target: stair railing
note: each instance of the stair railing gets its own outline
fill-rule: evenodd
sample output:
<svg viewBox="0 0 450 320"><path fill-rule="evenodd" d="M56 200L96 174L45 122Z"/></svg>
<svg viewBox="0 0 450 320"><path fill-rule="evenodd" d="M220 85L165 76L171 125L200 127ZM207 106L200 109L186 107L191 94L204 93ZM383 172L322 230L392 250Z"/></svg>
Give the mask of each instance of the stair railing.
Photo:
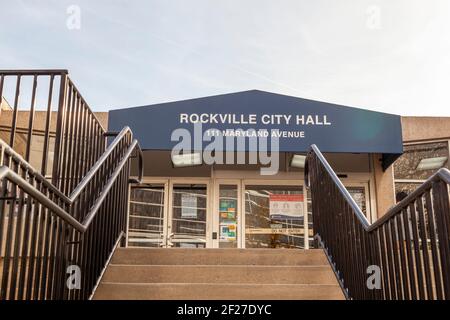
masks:
<svg viewBox="0 0 450 320"><path fill-rule="evenodd" d="M13 106L0 112L0 299L18 300L71 299L86 299L91 296L111 255L126 231L129 192L130 166L133 157L139 156L139 181L142 177L142 152L129 127L122 129L108 146L106 140L108 135L97 118L84 101L64 70L0 71L0 98L6 91L13 92ZM27 87L21 85L26 77L31 78L30 107L25 114L20 108L20 91ZM46 110L42 112L35 110L38 83L47 82ZM4 90L8 76L14 78L13 89ZM37 170L31 165L30 160L41 167ZM57 111L52 111L54 101L57 101ZM4 142L5 134L9 143ZM43 157L37 162L37 156Z"/></svg>
<svg viewBox="0 0 450 320"><path fill-rule="evenodd" d="M316 238L324 249L348 298L357 299L413 300L418 299L450 299L450 208L449 197L450 171L444 167L432 176L417 189L396 205L374 223L370 224L361 210L317 147L313 144L307 156L305 171L306 183L311 192L314 230Z"/></svg>

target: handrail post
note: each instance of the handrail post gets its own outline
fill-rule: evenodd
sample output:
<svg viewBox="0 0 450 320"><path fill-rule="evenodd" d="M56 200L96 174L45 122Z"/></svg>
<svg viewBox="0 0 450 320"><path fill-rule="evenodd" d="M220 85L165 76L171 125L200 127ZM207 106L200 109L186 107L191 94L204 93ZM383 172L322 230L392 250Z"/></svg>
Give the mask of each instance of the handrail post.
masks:
<svg viewBox="0 0 450 320"><path fill-rule="evenodd" d="M56 187L60 187L61 183L59 174L60 170L60 166L61 150L63 136L63 129L65 109L66 97L67 80L68 76L67 74L61 74L60 79L60 83L59 98L57 116L56 133L55 142L53 163L52 176L52 182Z"/></svg>
<svg viewBox="0 0 450 320"><path fill-rule="evenodd" d="M443 181L433 182L433 200L436 219L440 223L437 223L438 235L440 252L441 266L443 274L444 299L450 299L450 228L449 224L450 220L449 198L447 186Z"/></svg>

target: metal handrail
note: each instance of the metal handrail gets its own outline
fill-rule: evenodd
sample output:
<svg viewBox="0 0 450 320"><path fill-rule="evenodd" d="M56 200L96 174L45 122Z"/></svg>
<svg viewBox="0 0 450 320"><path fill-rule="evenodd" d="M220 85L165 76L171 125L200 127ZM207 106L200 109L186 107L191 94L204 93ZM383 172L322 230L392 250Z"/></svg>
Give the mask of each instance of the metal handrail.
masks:
<svg viewBox="0 0 450 320"><path fill-rule="evenodd" d="M415 190L402 200L395 205L395 206L388 210L386 214L379 219L373 223L367 231L371 231L377 228L381 225L388 220L402 209L406 207L410 202L416 198L426 190L430 188L433 182L440 180L450 185L450 170L446 168L441 168L424 182Z"/></svg>
<svg viewBox="0 0 450 320"><path fill-rule="evenodd" d="M323 165L333 181L336 185L348 203L352 208L356 216L367 231L368 227L369 229L370 224L366 217L362 211L348 191L329 164L323 155L315 144L311 145L311 149L316 155ZM310 188L310 179L309 170L308 157L305 163L305 182L307 187Z"/></svg>
<svg viewBox="0 0 450 320"><path fill-rule="evenodd" d="M429 188L434 181L441 180L450 185L450 170L446 168L441 168L424 182L415 190L389 210L378 220L371 224L355 201L329 164L317 146L315 144L311 145L311 149L316 155L332 179L347 202L352 208L356 216L363 226L366 231L369 232L373 231L396 214L402 209L406 207L415 198ZM308 170L308 161L305 162L305 176L306 186L310 187L310 178Z"/></svg>
<svg viewBox="0 0 450 320"><path fill-rule="evenodd" d="M95 174L101 167L101 166L112 152L126 134L132 133L131 129L127 126L125 126L116 137L106 150L97 161L94 165L80 182L70 195L68 199L69 199L70 203L73 203L90 181L91 181ZM139 156L142 162L143 155L138 143L137 140L134 140L136 146L138 146ZM143 167L141 164L139 174L139 180L141 180L143 175Z"/></svg>
<svg viewBox="0 0 450 320"><path fill-rule="evenodd" d="M1 149L0 158L0 163L2 163L2 157L4 153L5 153L13 159L15 160L32 175L39 180L39 182L44 184L50 190L59 196L65 202L69 204L71 200L55 186L49 181L37 170L30 164L18 153L13 149L4 141L0 138L0 151ZM2 170L5 172L10 168L6 166L1 166Z"/></svg>
<svg viewBox="0 0 450 320"><path fill-rule="evenodd" d="M77 92L78 92L78 95L82 103L88 106L88 104L84 98L81 94L74 82L68 77L67 78L67 84ZM87 110L91 115L96 120L98 124L102 129L102 130L106 131L103 125L93 111L89 108L87 108Z"/></svg>
<svg viewBox="0 0 450 320"><path fill-rule="evenodd" d="M347 298L352 299L450 299L450 201L449 197L450 171L445 168L440 169L409 195L390 209L387 213L375 222L371 224L317 147L312 145L305 162L305 178L308 189L311 190L312 208L315 238L323 249ZM380 282L376 288L369 286L369 269L378 268Z"/></svg>
<svg viewBox="0 0 450 320"><path fill-rule="evenodd" d="M0 273L0 299L15 300L87 299L91 296L111 255L127 229L127 215L130 183L135 180L140 181L143 175L143 154L130 129L126 127L113 138L107 139L114 134L106 131L104 125L92 110L68 75L68 70L0 70L0 98L5 93L11 96L11 114L2 121L3 131L7 130L8 142L0 141L0 251L3 267ZM83 275L79 288L73 289L66 281L66 271L69 266L78 266ZM42 152L31 148L34 138L38 134L43 137ZM138 179L130 178L130 169L135 157L139 166ZM43 121L38 123L36 106L43 107L41 100L45 102L46 110ZM25 106L29 113L25 123L20 112ZM29 91L30 100L24 99L23 90ZM25 87L30 79L33 85Z"/></svg>
<svg viewBox="0 0 450 320"><path fill-rule="evenodd" d="M0 180L6 178L15 183L46 207L51 210L78 231L84 233L88 228L98 210L121 170L128 160L134 150L137 149L139 154L139 172L138 181L141 182L143 175L143 154L141 149L137 140L135 138L105 186L102 193L82 222L80 222L41 192L15 172L6 166L0 166ZM16 152L0 139L1 148L10 155L17 159L25 167L39 178L43 184L54 192L68 205L72 205L100 168L107 158L126 134L131 132L130 127L124 127L107 149L78 185L69 197L68 197L40 174Z"/></svg>
<svg viewBox="0 0 450 320"><path fill-rule="evenodd" d="M67 69L37 69L35 70L32 69L28 70L0 70L0 74L7 75L11 75L15 76L18 75L23 76L27 76L32 75L30 76L37 75L56 75L67 74L69 73Z"/></svg>
<svg viewBox="0 0 450 320"><path fill-rule="evenodd" d="M52 211L62 219L68 223L79 232L84 233L88 228L94 218L100 207L114 183L121 170L128 160L134 150L138 145L137 140L134 140L121 161L114 171L103 190L101 195L97 200L89 212L81 223L76 219L72 217L69 213L51 200L32 185L8 167L4 166L0 167L0 180L6 178L17 185L29 194L31 195L43 205ZM70 206L75 201L76 197L73 199L65 197L63 193L56 188L59 196L67 198L67 202ZM142 178L142 174L139 175L139 182Z"/></svg>
<svg viewBox="0 0 450 320"><path fill-rule="evenodd" d="M66 195L49 181L34 168L18 153L0 138L0 149L15 159L25 168L43 183L48 188L56 194L67 204L71 205L78 197L101 167L104 162L127 133L132 133L131 129L126 125L120 132L114 140L108 147L102 155L88 172L69 196ZM143 153L137 140L134 140L135 146L139 154L139 173L138 180L141 181L143 176ZM6 169L10 169L7 166Z"/></svg>

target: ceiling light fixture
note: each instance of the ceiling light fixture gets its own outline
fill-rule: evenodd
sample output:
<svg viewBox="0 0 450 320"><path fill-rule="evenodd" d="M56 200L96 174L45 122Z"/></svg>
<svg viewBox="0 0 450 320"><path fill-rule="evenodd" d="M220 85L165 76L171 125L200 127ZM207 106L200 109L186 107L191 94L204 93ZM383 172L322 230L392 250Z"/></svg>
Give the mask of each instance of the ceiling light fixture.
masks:
<svg viewBox="0 0 450 320"><path fill-rule="evenodd" d="M179 168L180 167L186 167L200 165L202 164L201 154L199 153L188 153L190 154L186 154L172 155L172 162L174 166L175 167Z"/></svg>
<svg viewBox="0 0 450 320"><path fill-rule="evenodd" d="M294 154L291 160L290 166L292 167L299 168L304 168L305 166L306 156L304 155L300 155Z"/></svg>
<svg viewBox="0 0 450 320"><path fill-rule="evenodd" d="M429 170L438 169L444 166L444 165L448 158L446 157L433 157L435 158L430 158L422 159L419 163L416 169L417 170Z"/></svg>

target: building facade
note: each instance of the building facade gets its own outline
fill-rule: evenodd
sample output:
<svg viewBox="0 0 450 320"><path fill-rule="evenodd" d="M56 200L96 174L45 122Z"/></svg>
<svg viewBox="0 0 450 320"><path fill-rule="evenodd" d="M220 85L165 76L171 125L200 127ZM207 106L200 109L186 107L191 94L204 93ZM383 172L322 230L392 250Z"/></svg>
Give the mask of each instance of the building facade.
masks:
<svg viewBox="0 0 450 320"><path fill-rule="evenodd" d="M145 167L143 184L131 186L130 195L128 245L143 247L269 248L310 248L315 247L310 195L306 187L304 176L305 155L310 144L315 143L322 151L370 222L374 222L398 201L402 199L441 167L449 167L450 118L436 117L402 117L258 91L245 92L156 105L114 110L107 113L96 113L97 118L112 132L126 125L130 126L144 149ZM41 158L43 139L38 133L44 126L44 112L35 114L35 125L30 160L33 167L39 169L42 164L33 160ZM213 150L213 163L207 163L204 152L217 137L224 140L226 135L237 144L239 136L244 139L245 145L234 145L228 149L223 145ZM185 132L194 136L198 124L202 124L200 146L194 138L190 149L174 156L173 151ZM5 100L0 115L0 137L8 142L12 111ZM28 112L18 112L18 134L25 138L28 121ZM278 146L265 153L266 159L261 158L261 142ZM277 166L271 173L263 172L275 162ZM17 139L15 150L25 153ZM51 137L49 147L51 160L54 141ZM270 139L271 132L278 132L278 140ZM255 136L256 148L251 147L251 134ZM50 125L55 127L55 116ZM267 131L270 136L262 139Z"/></svg>
<svg viewBox="0 0 450 320"><path fill-rule="evenodd" d="M125 125L130 126L141 143L145 156L145 183L131 187L128 242L129 246L160 247L255 248L314 248L311 200L304 179L304 159L309 146L314 143L320 148L370 222L376 221L396 203L441 167L448 167L450 127L450 118L402 117L258 91L249 91L239 93L147 106L114 110L109 113L109 130L113 131ZM259 158L261 150L251 147L251 137L262 137L261 131L278 132L278 148L269 160L277 162L276 171L266 175L262 169L269 167ZM183 142L183 132L188 134L192 141L196 129L203 134L202 141L187 146L180 155L174 155L173 150ZM213 164L204 160L205 152L217 136L224 144L215 149ZM231 136L237 141L240 136L247 142L247 146L236 144L226 150L224 141Z"/></svg>

